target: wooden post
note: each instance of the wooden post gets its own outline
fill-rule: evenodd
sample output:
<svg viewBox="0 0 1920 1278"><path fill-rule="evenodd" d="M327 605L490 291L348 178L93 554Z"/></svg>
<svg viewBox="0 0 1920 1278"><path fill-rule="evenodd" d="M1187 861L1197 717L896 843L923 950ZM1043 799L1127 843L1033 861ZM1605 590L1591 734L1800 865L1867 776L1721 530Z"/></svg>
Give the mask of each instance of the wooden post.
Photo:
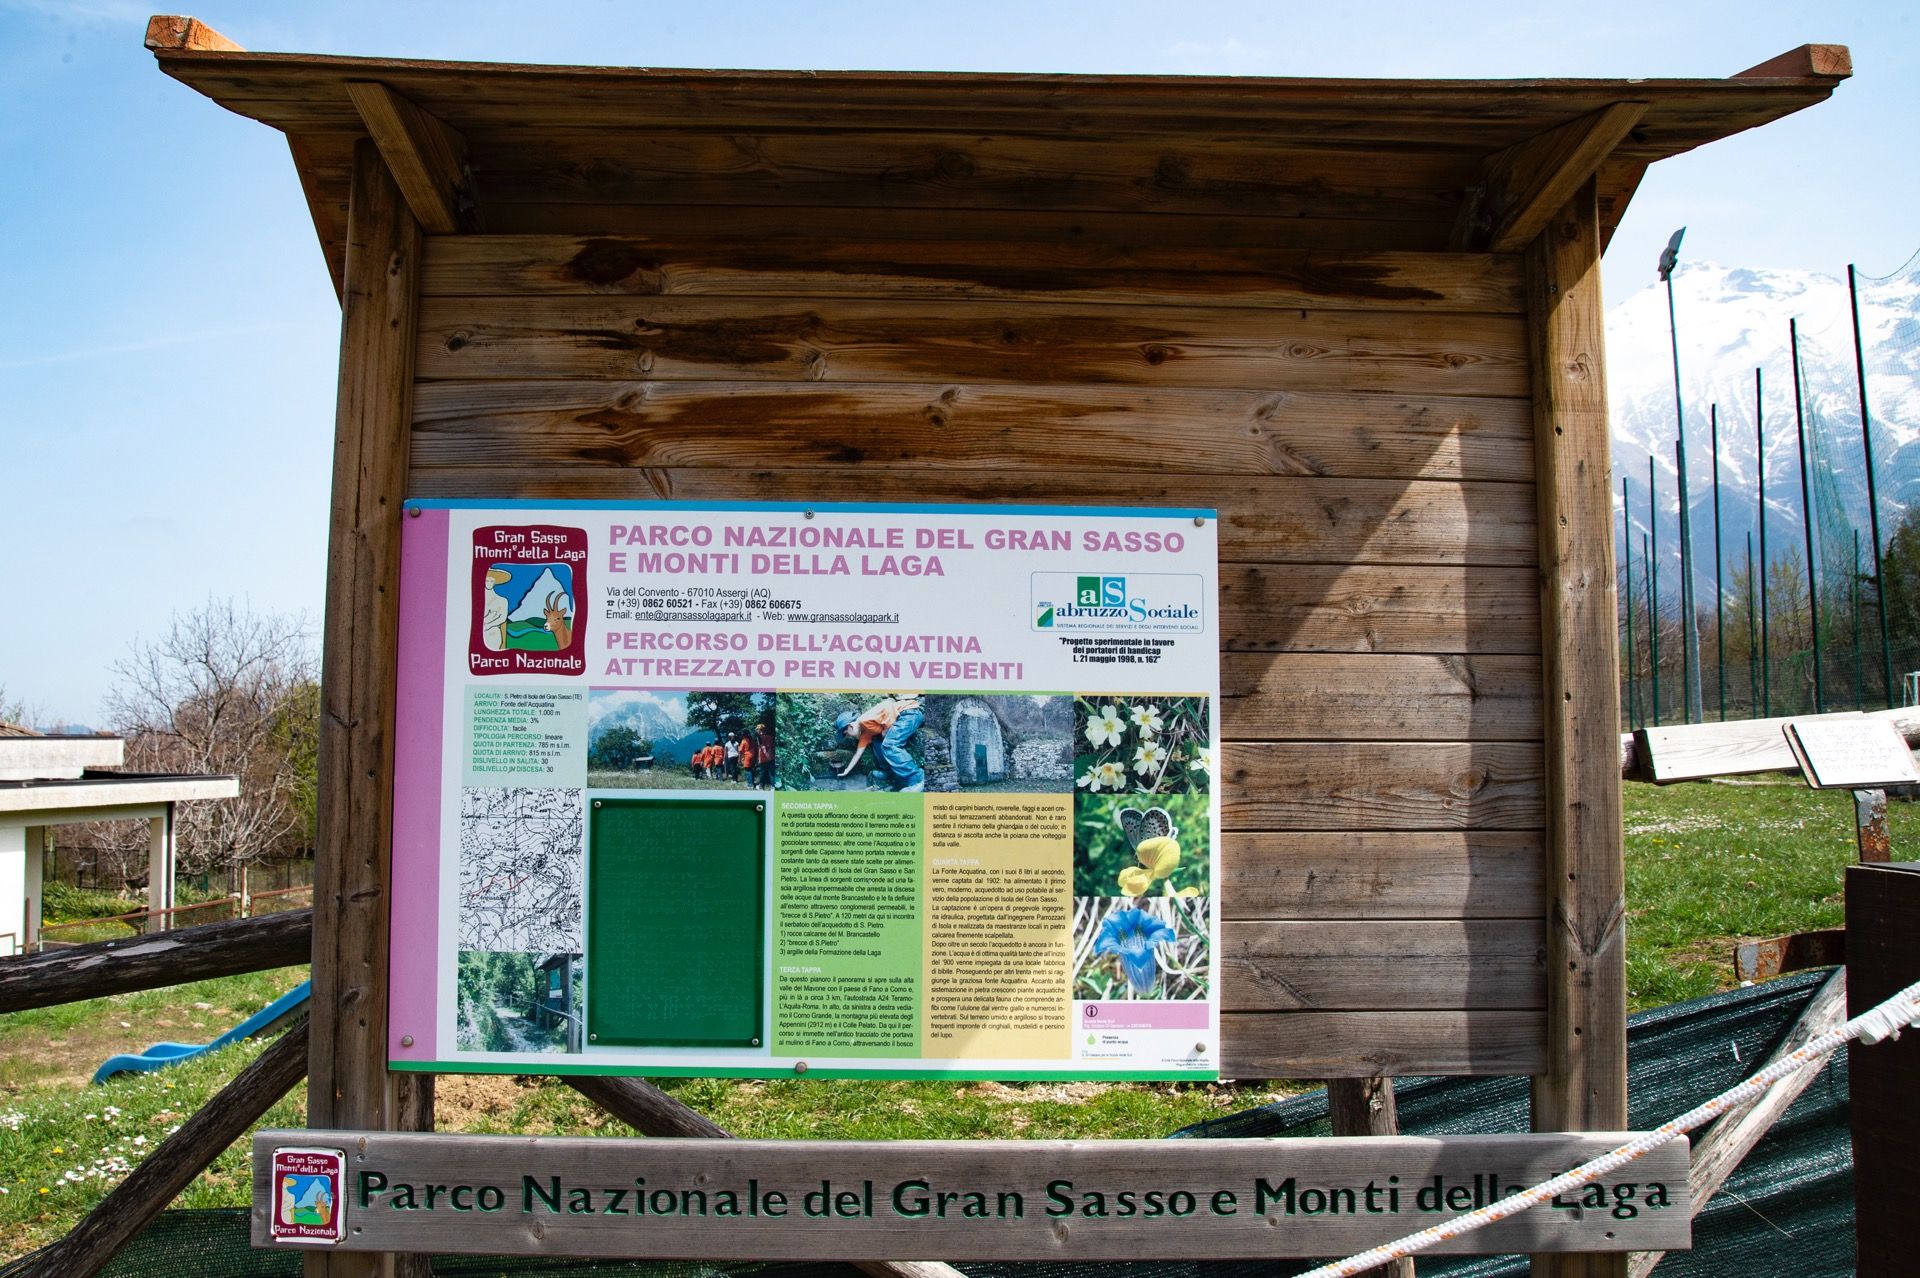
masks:
<svg viewBox="0 0 1920 1278"><path fill-rule="evenodd" d="M317 1128L386 1129L394 1119L386 1062L390 833L399 538L406 474L421 233L371 140L355 145L350 203L322 666L322 718L319 745L319 828L316 844L309 1122ZM308 1275L368 1275L381 1272L380 1257L320 1254L307 1257Z"/></svg>
<svg viewBox="0 0 1920 1278"><path fill-rule="evenodd" d="M1369 1078L1342 1078L1327 1080L1331 1131L1336 1136L1378 1136L1399 1134L1397 1108L1392 1079L1377 1076ZM1415 1278L1414 1259L1403 1257L1365 1272L1383 1278Z"/></svg>
<svg viewBox="0 0 1920 1278"><path fill-rule="evenodd" d="M1912 1272L1912 1242L1908 1234L1916 1184L1920 1186L1920 1107L1914 1099L1920 1088L1920 1033L1909 1031L1896 1040L1868 1046L1849 1044L1848 1057L1858 1275L1862 1278L1888 1278ZM1912 863L1864 864L1848 868L1845 875L1847 1015L1857 1015L1900 992L1920 969L1920 874Z"/></svg>
<svg viewBox="0 0 1920 1278"><path fill-rule="evenodd" d="M1626 1127L1626 1042L1624 962L1624 868L1619 767L1616 610L1596 184L1590 180L1550 221L1525 254L1531 323L1545 693L1547 932L1547 1072L1533 1079L1534 1130L1620 1130ZM1623 1256L1536 1256L1532 1273L1553 1278L1621 1278L1626 1264Z"/></svg>

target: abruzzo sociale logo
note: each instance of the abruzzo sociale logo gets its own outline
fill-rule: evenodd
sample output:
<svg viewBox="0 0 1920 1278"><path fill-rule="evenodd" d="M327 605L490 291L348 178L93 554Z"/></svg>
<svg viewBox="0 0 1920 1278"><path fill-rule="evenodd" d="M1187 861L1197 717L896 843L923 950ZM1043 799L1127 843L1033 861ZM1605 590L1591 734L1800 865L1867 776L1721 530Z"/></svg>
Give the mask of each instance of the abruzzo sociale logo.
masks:
<svg viewBox="0 0 1920 1278"><path fill-rule="evenodd" d="M1037 573L1032 576L1033 629L1061 631L1163 630L1198 631L1204 629L1202 577L1194 574L1144 574L1112 575Z"/></svg>

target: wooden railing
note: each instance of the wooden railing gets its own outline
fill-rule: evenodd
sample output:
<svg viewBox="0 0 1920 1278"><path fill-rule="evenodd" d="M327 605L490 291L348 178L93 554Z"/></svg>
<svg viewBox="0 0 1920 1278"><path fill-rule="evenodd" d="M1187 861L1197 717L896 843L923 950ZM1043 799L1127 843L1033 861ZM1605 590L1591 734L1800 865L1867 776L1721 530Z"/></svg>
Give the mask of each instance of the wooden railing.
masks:
<svg viewBox="0 0 1920 1278"><path fill-rule="evenodd" d="M64 940L65 936L86 932L108 925L124 926L127 936L155 934L177 927L179 917L225 909L231 912L216 919L192 920L196 923L249 917L282 912L289 906L279 904L296 895L303 898L302 904L311 904L312 885L242 895L237 894L156 910L145 910L41 925L38 949L84 943ZM271 908L260 908L261 901L275 902ZM93 936L89 940L116 939Z"/></svg>

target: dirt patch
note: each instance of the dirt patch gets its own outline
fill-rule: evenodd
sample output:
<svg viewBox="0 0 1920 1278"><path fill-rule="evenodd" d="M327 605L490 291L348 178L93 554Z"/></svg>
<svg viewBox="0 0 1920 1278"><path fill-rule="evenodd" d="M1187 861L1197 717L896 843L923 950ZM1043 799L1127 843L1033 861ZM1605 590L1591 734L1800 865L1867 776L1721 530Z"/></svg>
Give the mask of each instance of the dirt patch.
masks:
<svg viewBox="0 0 1920 1278"><path fill-rule="evenodd" d="M238 1012L212 1007L203 1012L160 1017L118 1009L51 1034L25 1027L14 1033L0 1033L0 1086L17 1086L33 1083L89 1084L95 1071L111 1056L141 1052L161 1041L208 1042L244 1018Z"/></svg>
<svg viewBox="0 0 1920 1278"><path fill-rule="evenodd" d="M445 1074L435 1079L434 1104L436 1128L443 1131L461 1131L484 1120L497 1120L514 1112L524 1093L524 1084L515 1076Z"/></svg>

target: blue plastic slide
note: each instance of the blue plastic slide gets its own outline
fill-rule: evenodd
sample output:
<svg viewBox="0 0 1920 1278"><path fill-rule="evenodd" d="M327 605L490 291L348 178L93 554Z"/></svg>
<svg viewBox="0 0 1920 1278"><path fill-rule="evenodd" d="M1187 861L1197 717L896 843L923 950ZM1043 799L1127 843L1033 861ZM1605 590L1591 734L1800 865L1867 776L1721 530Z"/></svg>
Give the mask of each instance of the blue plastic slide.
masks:
<svg viewBox="0 0 1920 1278"><path fill-rule="evenodd" d="M266 1035L303 1013L310 998L310 982L304 982L209 1043L199 1045L168 1042L156 1044L141 1053L116 1055L105 1062L93 1076L92 1083L99 1084L119 1074L151 1072L216 1050L241 1039Z"/></svg>

